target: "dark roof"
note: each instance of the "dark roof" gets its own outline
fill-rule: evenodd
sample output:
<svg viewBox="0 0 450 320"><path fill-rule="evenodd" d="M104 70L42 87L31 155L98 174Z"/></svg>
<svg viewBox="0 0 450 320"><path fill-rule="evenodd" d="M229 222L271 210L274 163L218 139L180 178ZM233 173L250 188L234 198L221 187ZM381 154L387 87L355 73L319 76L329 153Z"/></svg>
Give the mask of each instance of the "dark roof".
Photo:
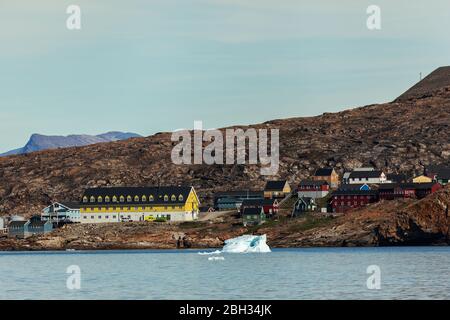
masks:
<svg viewBox="0 0 450 320"><path fill-rule="evenodd" d="M286 183L286 180L278 180L274 181L267 181L264 191L282 191Z"/></svg>
<svg viewBox="0 0 450 320"><path fill-rule="evenodd" d="M436 178L445 179L450 179L450 167L443 165L430 165L425 168L425 173L428 175L435 175L438 177Z"/></svg>
<svg viewBox="0 0 450 320"><path fill-rule="evenodd" d="M376 195L378 191L374 190L338 190L334 192L333 191L332 196L339 195Z"/></svg>
<svg viewBox="0 0 450 320"><path fill-rule="evenodd" d="M62 202L57 202L60 204L70 209L80 209L80 203L78 202L69 201L66 201Z"/></svg>
<svg viewBox="0 0 450 320"><path fill-rule="evenodd" d="M95 188L87 189L82 196L88 198L88 203L80 203L84 206L101 205L142 204L184 204L191 190L191 187L165 186L159 187L113 187ZM112 202L113 195L118 198L121 196L125 197L125 202L122 202ZM97 200L100 195L104 199L102 203L98 203ZM104 200L106 196L110 196L110 202L106 203ZM142 196L147 196L147 201L142 202ZM169 201L164 201L165 194L169 197ZM95 202L90 202L91 195L95 198ZM152 201L148 201L151 194L155 200ZM133 199L129 203L126 199L129 196ZM183 200L179 202L179 195L182 195ZM139 197L139 201L134 200L135 195ZM173 195L177 198L172 201L171 197Z"/></svg>
<svg viewBox="0 0 450 320"><path fill-rule="evenodd" d="M327 182L323 180L316 180L318 181L310 180L301 180L301 183L300 181L299 186L317 186L328 185L328 182Z"/></svg>
<svg viewBox="0 0 450 320"><path fill-rule="evenodd" d="M263 191L257 191L243 190L239 190L237 191L224 191L216 192L214 195L215 198L224 197L244 197L244 198L248 196L258 196L262 198L264 197Z"/></svg>
<svg viewBox="0 0 450 320"><path fill-rule="evenodd" d="M387 180L394 181L392 182L402 183L407 181L407 176L404 174L387 174L386 176Z"/></svg>
<svg viewBox="0 0 450 320"><path fill-rule="evenodd" d="M366 185L370 188L371 188L370 185L366 184L341 184L338 189L338 191L358 190L359 190L365 185Z"/></svg>
<svg viewBox="0 0 450 320"><path fill-rule="evenodd" d="M381 176L382 171L352 171L349 177L350 178L377 178Z"/></svg>
<svg viewBox="0 0 450 320"><path fill-rule="evenodd" d="M381 184L379 185L379 189L380 191L391 190L398 188L405 189L415 189L419 190L430 189L437 184L432 182L430 183L391 183Z"/></svg>
<svg viewBox="0 0 450 320"><path fill-rule="evenodd" d="M26 224L30 222L28 221L12 221L9 223L9 227L22 227Z"/></svg>
<svg viewBox="0 0 450 320"><path fill-rule="evenodd" d="M333 172L333 168L319 168L321 169L317 169L314 175L315 176L331 176L332 172Z"/></svg>
<svg viewBox="0 0 450 320"><path fill-rule="evenodd" d="M52 223L49 221L33 221L28 225L31 227L41 227L45 225L47 223Z"/></svg>
<svg viewBox="0 0 450 320"><path fill-rule="evenodd" d="M243 207L248 206L258 206L269 205L273 205L276 200L277 199L245 199L244 201L243 199L242 205Z"/></svg>
<svg viewBox="0 0 450 320"><path fill-rule="evenodd" d="M260 207L247 207L243 209L242 215L257 215L261 214L262 210L262 208Z"/></svg>

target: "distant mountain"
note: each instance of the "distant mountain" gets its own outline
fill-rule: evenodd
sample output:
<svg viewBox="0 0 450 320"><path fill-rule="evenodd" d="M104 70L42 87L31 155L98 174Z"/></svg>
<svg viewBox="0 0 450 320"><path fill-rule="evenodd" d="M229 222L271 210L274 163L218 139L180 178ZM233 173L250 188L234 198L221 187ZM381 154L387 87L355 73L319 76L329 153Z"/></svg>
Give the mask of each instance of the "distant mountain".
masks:
<svg viewBox="0 0 450 320"><path fill-rule="evenodd" d="M78 146L84 146L99 143L116 141L130 139L128 138L142 137L139 135L134 133L114 132L107 132L107 133L96 135L79 135L57 136L50 136L38 134L33 134L27 143L24 147L12 150L2 154L0 156L4 156L29 153L42 150L62 148Z"/></svg>

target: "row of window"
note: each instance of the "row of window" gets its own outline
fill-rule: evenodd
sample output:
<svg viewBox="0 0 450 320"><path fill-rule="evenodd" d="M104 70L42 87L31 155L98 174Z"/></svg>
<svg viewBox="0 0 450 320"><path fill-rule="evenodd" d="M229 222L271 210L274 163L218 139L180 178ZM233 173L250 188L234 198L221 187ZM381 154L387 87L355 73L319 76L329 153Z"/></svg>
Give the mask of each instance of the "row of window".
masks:
<svg viewBox="0 0 450 320"><path fill-rule="evenodd" d="M103 217L102 215L96 216L91 215L90 217L86 215L84 215L83 218L83 220L94 219L103 219ZM114 220L117 219L117 215L112 215L110 216L105 214L104 219L109 220L110 218ZM161 217L167 219L165 220L170 220L171 216L169 215L157 215L156 218L160 218ZM121 220L122 219L126 218L131 219L131 215L126 215L128 216L123 215L120 215Z"/></svg>
<svg viewBox="0 0 450 320"><path fill-rule="evenodd" d="M352 198L353 197L353 199L364 199L364 198L366 199L370 199L371 196L368 195L364 196L360 196L354 195L356 196L335 196L334 197L335 200L340 199L352 199Z"/></svg>
<svg viewBox="0 0 450 320"><path fill-rule="evenodd" d="M123 196L118 197L113 195L112 199L108 196L103 197L101 196L96 197L92 196L88 198L89 197L85 196L83 198L83 202L86 203L90 202L92 203L96 202L101 203L106 202L104 203L115 202L125 202L125 197ZM127 196L126 198L126 202L132 202L134 198L134 202L147 202L147 198L149 202L153 202L154 200L153 194L148 197L148 199L146 195L142 195L142 197L137 196L131 197L133 196ZM176 195L171 195L170 200L172 201L176 201L177 199ZM180 194L178 197L178 201L183 201L184 199L183 195ZM169 201L169 197L168 195L164 195L164 201Z"/></svg>

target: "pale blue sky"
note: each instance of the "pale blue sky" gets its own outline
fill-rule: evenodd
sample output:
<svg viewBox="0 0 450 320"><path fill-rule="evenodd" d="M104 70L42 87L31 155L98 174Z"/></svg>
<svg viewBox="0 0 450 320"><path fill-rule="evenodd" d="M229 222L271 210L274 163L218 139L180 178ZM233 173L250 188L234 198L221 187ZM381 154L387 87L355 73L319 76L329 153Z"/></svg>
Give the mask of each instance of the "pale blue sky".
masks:
<svg viewBox="0 0 450 320"><path fill-rule="evenodd" d="M446 0L421 1L363 0L319 1L267 0L70 0L0 0L0 152L22 146L32 133L55 134L87 133L96 134L112 130L131 131L144 135L181 128L192 128L194 120L203 120L206 128L255 123L276 118L315 115L393 99L418 80L420 72L427 74L440 65L450 65L450 2ZM366 27L366 7L375 3L382 8L382 31L369 31ZM78 4L82 11L82 31L66 30L66 9L69 4Z"/></svg>

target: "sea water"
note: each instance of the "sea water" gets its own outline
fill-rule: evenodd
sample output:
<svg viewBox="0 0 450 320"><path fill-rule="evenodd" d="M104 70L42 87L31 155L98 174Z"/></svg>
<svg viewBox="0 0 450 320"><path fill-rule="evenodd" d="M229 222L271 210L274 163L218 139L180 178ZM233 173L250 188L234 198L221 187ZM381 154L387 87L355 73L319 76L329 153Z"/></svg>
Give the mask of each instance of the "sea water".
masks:
<svg viewBox="0 0 450 320"><path fill-rule="evenodd" d="M243 254L221 253L222 259L209 259L212 255L198 255L199 250L157 250L46 252L0 252L0 299L450 299L450 247L399 247L393 248L332 248L274 249L268 253L253 253ZM79 268L80 289L71 289L66 284L74 269L71 265ZM368 279L373 276L373 266L379 267L380 289L368 287Z"/></svg>

